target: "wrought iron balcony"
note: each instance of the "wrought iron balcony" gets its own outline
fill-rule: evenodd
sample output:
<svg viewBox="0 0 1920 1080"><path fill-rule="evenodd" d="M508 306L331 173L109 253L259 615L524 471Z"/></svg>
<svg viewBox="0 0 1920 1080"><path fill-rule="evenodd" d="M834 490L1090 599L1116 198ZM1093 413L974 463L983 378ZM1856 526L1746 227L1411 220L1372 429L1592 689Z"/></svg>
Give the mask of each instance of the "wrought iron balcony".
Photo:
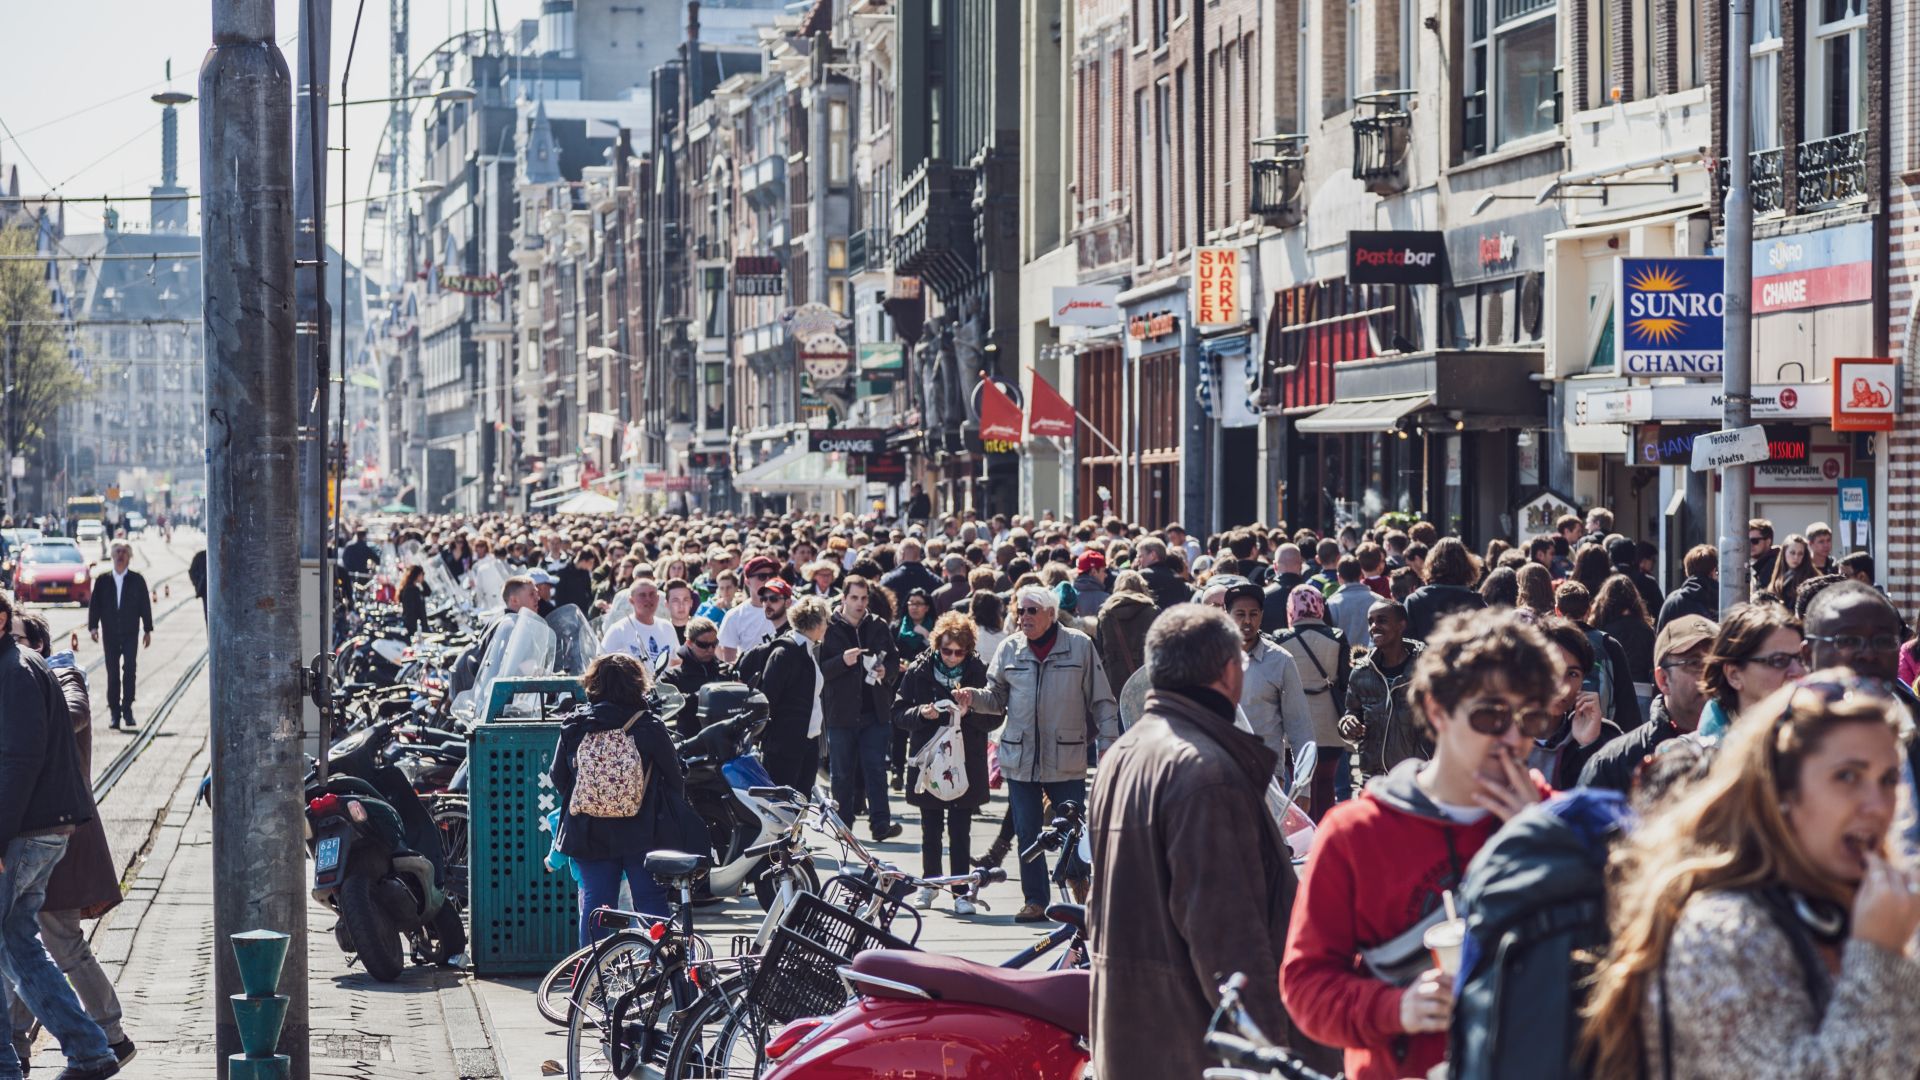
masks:
<svg viewBox="0 0 1920 1080"><path fill-rule="evenodd" d="M1866 131L1856 130L1822 139L1803 143L1795 148L1796 193L1798 206L1802 210L1828 206L1865 196Z"/></svg>
<svg viewBox="0 0 1920 1080"><path fill-rule="evenodd" d="M1299 224L1305 215L1300 200L1306 150L1306 135L1291 133L1255 140L1256 145L1272 146L1271 156L1251 161L1251 211L1275 225L1285 228Z"/></svg>
<svg viewBox="0 0 1920 1080"><path fill-rule="evenodd" d="M1356 111L1351 123L1354 139L1352 177L1363 181L1368 191L1384 196L1398 194L1409 187L1405 166L1410 140L1410 113L1406 105L1415 91L1397 90L1364 95L1356 99Z"/></svg>

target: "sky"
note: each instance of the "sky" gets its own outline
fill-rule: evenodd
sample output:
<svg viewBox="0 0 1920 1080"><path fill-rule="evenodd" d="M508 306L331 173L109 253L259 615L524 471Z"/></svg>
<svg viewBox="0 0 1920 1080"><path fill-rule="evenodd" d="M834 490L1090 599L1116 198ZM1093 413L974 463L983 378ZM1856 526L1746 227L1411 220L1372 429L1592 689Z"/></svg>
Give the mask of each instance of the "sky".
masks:
<svg viewBox="0 0 1920 1080"><path fill-rule="evenodd" d="M211 43L211 0L0 0L0 170L19 165L22 195L130 196L128 204L117 207L124 228L146 227L146 190L160 181L161 109L148 96L168 87L164 66L171 59L174 89L197 94L198 71ZM389 0L333 0L332 88L336 100L357 10L361 23L346 96L349 101L388 97ZM410 0L411 59L416 62L451 35L492 22L487 4L496 3L504 28L538 15L539 0ZM388 106L370 105L349 109L347 199L363 199ZM181 107L180 182L191 192L198 192L198 104ZM298 73L299 0L275 0L276 32L291 73ZM69 233L97 232L101 227L101 205L68 205ZM357 259L360 204L349 205L346 244L333 235L328 240ZM338 155L330 155L328 202L341 200ZM329 230L338 232L339 209L329 211ZM336 130L329 143L341 146ZM382 177L374 191L386 190Z"/></svg>

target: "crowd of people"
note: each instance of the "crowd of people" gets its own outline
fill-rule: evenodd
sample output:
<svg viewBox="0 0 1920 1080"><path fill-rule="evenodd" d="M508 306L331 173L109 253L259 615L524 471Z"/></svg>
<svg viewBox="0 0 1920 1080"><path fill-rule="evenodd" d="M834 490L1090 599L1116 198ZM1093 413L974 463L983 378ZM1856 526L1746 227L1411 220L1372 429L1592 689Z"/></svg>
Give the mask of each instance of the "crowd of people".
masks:
<svg viewBox="0 0 1920 1080"><path fill-rule="evenodd" d="M1581 793L1631 806L1595 832L1607 882L1581 977L1531 1006L1567 1030L1568 1075L1910 1077L1920 1058L1898 1034L1920 1008L1910 941L1920 922L1920 884L1908 867L1920 835L1912 786L1915 643L1863 552L1833 558L1831 529L1817 525L1775 547L1771 523L1752 521L1749 601L1722 612L1715 548L1690 549L1675 589L1659 588L1652 545L1618 534L1609 511L1598 507L1518 546L1495 540L1482 555L1425 522L1332 530L1241 527L1210 538L1123 523L957 515L909 525L857 519L431 519L400 526L458 578L498 582L510 611L574 604L611 622L602 647L691 694L710 681L744 679L769 698L765 764L779 782L809 787L822 767L837 803L880 841L899 834L894 795L920 811L926 874L999 863L1039 833L1051 803L1088 799L1093 852L1090 903L1095 1071L1104 1078L1198 1075L1220 975L1246 971L1248 1012L1308 1061L1356 1078L1494 1074L1463 1057L1493 1057L1471 988L1501 972L1470 905L1459 912L1470 944L1452 968L1427 946L1430 932L1523 856L1496 859L1517 820L1556 812L1573 822ZM908 765L946 724L963 734L968 775L963 796L947 799ZM1299 779L1318 833L1299 867L1269 813L1271 784ZM970 820L1002 788L1009 826L978 855ZM1047 868L1021 864L1022 922L1045 918ZM578 854L615 882L634 853L583 844ZM672 774L657 731L633 729L643 759ZM619 709L593 706L593 731L628 722ZM1319 748L1311 777L1290 775L1307 742ZM692 710L653 721L687 732Z"/></svg>

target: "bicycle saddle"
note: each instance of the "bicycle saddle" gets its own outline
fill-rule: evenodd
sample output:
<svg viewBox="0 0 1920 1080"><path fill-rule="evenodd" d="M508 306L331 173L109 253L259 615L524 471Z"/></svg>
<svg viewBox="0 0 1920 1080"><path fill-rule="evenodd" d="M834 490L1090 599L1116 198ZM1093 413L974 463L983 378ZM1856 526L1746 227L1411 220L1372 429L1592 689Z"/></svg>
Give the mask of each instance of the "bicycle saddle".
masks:
<svg viewBox="0 0 1920 1080"><path fill-rule="evenodd" d="M667 882L676 882L692 878L712 868L712 860L710 856L667 850L651 852L646 856L644 865L648 873L655 878Z"/></svg>

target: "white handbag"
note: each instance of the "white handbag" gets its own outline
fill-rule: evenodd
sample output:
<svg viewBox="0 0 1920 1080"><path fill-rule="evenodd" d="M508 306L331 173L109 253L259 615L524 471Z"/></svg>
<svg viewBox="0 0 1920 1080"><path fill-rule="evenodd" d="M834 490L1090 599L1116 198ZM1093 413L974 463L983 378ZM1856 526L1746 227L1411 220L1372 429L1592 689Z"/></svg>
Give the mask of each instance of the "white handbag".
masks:
<svg viewBox="0 0 1920 1080"><path fill-rule="evenodd" d="M951 801L967 794L968 784L963 736L960 726L960 713L953 712L951 721L930 738L913 756L910 763L919 768L916 791L930 794L943 801Z"/></svg>

